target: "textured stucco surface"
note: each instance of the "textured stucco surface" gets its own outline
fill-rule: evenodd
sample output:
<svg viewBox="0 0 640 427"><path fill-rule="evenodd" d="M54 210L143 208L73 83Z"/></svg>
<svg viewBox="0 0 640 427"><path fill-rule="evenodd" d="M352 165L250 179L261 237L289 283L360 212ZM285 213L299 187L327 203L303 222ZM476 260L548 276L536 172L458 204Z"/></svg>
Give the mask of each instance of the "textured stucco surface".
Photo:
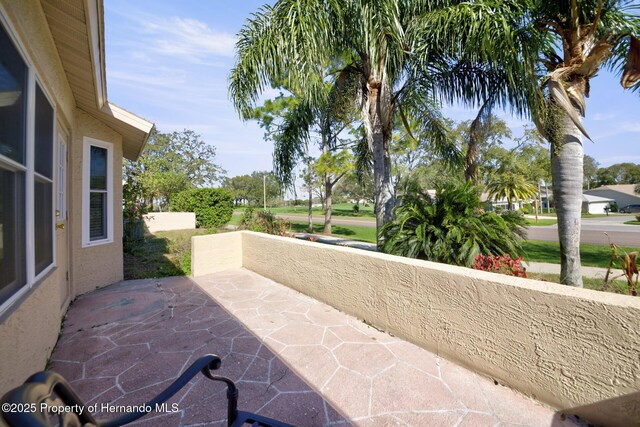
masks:
<svg viewBox="0 0 640 427"><path fill-rule="evenodd" d="M214 273L230 269L242 267L243 258L242 245L242 233L236 232L212 235L194 236L191 241L192 246L191 267L192 275L195 277Z"/></svg>
<svg viewBox="0 0 640 427"><path fill-rule="evenodd" d="M0 324L0 395L19 384L35 371L43 369L58 337L61 318L66 307L60 307L62 285L59 281L64 279L64 273L58 270L54 270L38 283L30 294L18 305L11 308ZM66 126L73 126L74 120L75 101L58 55L39 1L35 0L0 0L0 8L9 24L9 29L18 40L45 91L50 95L55 106L58 125L67 130Z"/></svg>
<svg viewBox="0 0 640 427"><path fill-rule="evenodd" d="M640 422L637 410L638 396L621 405L599 405L603 400L612 399L622 402L621 396L630 395L640 389L640 336L637 332L637 323L640 316L640 302L637 298L573 288L422 261L248 232L239 232L242 236L243 266L364 320L384 330L401 337L560 409L582 406L580 413L591 416L592 422ZM209 241L215 244L215 235Z"/></svg>
<svg viewBox="0 0 640 427"><path fill-rule="evenodd" d="M122 139L120 135L96 119L80 109L76 109L76 120L77 126L73 133L70 150L73 161L69 166L71 174L71 192L69 212L70 223L74 225L71 230L71 237L72 283L74 293L77 295L123 280L122 222ZM89 247L82 248L82 206L83 176L83 140L85 136L113 144L113 192L114 208L113 217L114 235L113 242Z"/></svg>
<svg viewBox="0 0 640 427"><path fill-rule="evenodd" d="M0 396L12 388L20 384L36 371L43 369L56 343L60 327L61 314L60 309L60 290L54 276L50 275L0 324L0 369Z"/></svg>
<svg viewBox="0 0 640 427"><path fill-rule="evenodd" d="M54 104L58 130L69 135L68 190L68 220L65 225L70 238L69 271L71 286L71 298L78 294L122 280L123 276L122 253L122 181L121 177L122 161L122 149L121 136L91 116L76 108L76 103L49 29L47 20L39 0L0 0L0 10L8 24L8 30L17 38L29 64L35 71L39 82ZM62 295L66 285L66 271L56 269L43 279L21 303L10 310L0 324L0 361L0 393L19 384L35 371L43 369L57 339L66 306L61 307ZM114 144L114 211L113 215L114 243L85 249L81 248L82 206L82 140L85 135Z"/></svg>
<svg viewBox="0 0 640 427"><path fill-rule="evenodd" d="M154 233L158 231L164 231L177 230L192 229L196 229L196 220L195 213L191 212L155 212L144 215L144 222L150 233Z"/></svg>

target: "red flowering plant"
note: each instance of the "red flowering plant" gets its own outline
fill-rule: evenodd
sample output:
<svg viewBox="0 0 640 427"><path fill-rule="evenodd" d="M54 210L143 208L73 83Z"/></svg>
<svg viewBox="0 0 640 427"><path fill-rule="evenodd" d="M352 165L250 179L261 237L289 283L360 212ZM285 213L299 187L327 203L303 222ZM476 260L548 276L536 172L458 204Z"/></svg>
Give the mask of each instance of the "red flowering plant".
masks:
<svg viewBox="0 0 640 427"><path fill-rule="evenodd" d="M479 270L486 271L519 277L527 278L526 268L521 265L522 257L512 258L508 253L500 256L478 254L474 260L472 268Z"/></svg>

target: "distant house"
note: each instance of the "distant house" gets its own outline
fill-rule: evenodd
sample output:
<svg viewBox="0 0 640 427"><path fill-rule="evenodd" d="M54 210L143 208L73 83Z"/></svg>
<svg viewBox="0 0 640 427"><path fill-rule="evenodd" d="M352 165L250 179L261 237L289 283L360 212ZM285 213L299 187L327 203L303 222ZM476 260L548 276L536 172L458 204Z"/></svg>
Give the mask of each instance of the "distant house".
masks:
<svg viewBox="0 0 640 427"><path fill-rule="evenodd" d="M613 199L585 194L583 194L582 199L582 212L592 214L600 214L607 213L607 209L616 201Z"/></svg>
<svg viewBox="0 0 640 427"><path fill-rule="evenodd" d="M62 317L71 302L77 295L123 280L122 215L122 158L137 159L145 144L153 124L109 102L106 92L103 9L102 0L0 0L0 341L0 394L23 381L32 373L44 367L58 337Z"/></svg>
<svg viewBox="0 0 640 427"><path fill-rule="evenodd" d="M499 208L504 210L508 209L509 201L505 198L496 199L491 197L488 192L482 192L480 196L481 202L489 204L494 208ZM520 210L522 204L526 203L534 205L536 198L530 198L527 200L513 200L513 210ZM546 198L542 196L542 207L546 209ZM551 193L549 190L549 194L551 197Z"/></svg>
<svg viewBox="0 0 640 427"><path fill-rule="evenodd" d="M584 191L583 194L601 197L614 200L619 207L623 207L632 204L640 204L640 194L634 191L636 184L620 184L618 185L607 185Z"/></svg>

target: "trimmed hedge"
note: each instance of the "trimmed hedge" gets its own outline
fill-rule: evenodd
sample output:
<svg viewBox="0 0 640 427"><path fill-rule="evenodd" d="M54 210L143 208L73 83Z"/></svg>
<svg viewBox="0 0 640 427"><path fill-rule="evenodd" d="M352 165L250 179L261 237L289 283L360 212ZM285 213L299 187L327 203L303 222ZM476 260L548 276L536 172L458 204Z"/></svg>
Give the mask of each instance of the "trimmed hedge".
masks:
<svg viewBox="0 0 640 427"><path fill-rule="evenodd" d="M170 205L171 211L182 212L194 212L196 216L197 226L205 228L216 228L227 224L231 219L233 211L233 197L232 193L225 189L219 188L198 188L185 191L172 195Z"/></svg>

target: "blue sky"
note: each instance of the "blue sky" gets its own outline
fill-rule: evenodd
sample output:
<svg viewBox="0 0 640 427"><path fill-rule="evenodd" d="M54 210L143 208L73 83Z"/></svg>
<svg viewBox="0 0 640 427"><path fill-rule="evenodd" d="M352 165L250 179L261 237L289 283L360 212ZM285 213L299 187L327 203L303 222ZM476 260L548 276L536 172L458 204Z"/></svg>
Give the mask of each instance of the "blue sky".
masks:
<svg viewBox="0 0 640 427"><path fill-rule="evenodd" d="M217 149L216 161L232 176L250 173L255 170L271 170L272 144L263 140L263 132L255 122L242 122L227 97L227 77L233 65L235 36L247 17L263 4L264 0L179 0L105 0L106 54L108 93L110 101L151 121L163 132L186 129L194 130ZM584 125L596 143L585 141L585 153L594 157L603 166L621 162L640 162L640 94L623 91L616 77L605 71L592 80L591 95L587 100L587 115ZM445 115L455 120L472 118L476 112L453 106L445 109ZM521 134L524 122L508 115L503 115L515 135ZM268 90L264 97L276 96L277 92Z"/></svg>

